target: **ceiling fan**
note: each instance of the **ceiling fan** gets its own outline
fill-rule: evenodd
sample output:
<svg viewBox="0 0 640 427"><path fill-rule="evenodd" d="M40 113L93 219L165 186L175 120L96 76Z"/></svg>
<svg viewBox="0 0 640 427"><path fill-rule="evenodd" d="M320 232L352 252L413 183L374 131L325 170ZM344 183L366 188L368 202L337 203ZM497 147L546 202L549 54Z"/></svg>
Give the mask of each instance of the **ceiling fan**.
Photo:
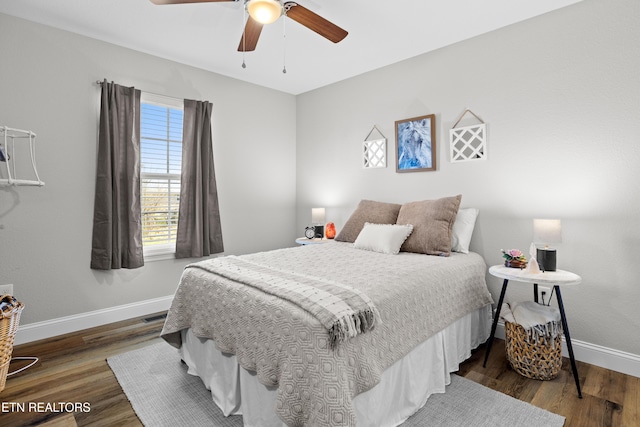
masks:
<svg viewBox="0 0 640 427"><path fill-rule="evenodd" d="M290 18L334 43L338 43L346 37L348 32L322 17L293 1L287 1L282 3L278 0L149 0L156 5L215 2L231 2L244 1L250 17L247 21L238 49L241 53L255 50L264 24L275 22L282 15Z"/></svg>

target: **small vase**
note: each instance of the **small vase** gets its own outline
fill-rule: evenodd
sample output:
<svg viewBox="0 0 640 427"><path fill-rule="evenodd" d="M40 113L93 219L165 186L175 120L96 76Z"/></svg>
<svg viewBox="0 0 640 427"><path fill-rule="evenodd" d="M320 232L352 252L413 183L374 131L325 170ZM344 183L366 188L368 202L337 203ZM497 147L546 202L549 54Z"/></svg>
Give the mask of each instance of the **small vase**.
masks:
<svg viewBox="0 0 640 427"><path fill-rule="evenodd" d="M526 267L527 264L526 261L511 259L513 260L505 260L505 266L507 267L514 268L518 268L522 269Z"/></svg>

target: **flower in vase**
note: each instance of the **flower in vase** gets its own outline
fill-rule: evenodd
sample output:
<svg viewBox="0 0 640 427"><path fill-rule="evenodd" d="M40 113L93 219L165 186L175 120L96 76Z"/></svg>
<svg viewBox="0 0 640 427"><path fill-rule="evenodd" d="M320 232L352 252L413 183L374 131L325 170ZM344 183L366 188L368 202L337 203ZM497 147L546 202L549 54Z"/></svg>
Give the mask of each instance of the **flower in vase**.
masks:
<svg viewBox="0 0 640 427"><path fill-rule="evenodd" d="M503 258L504 258L509 261L514 261L512 260L525 262L527 261L525 256L520 250L516 249L511 249L507 251L500 249L503 254Z"/></svg>

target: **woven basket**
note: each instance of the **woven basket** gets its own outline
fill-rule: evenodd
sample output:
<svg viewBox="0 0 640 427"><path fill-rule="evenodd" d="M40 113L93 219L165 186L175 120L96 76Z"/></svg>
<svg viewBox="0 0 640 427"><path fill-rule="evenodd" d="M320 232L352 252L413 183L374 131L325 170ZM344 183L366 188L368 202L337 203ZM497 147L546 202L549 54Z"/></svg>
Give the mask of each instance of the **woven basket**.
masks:
<svg viewBox="0 0 640 427"><path fill-rule="evenodd" d="M555 378L558 374L562 365L562 359L561 334L556 334L555 338L551 338L551 335L541 338L536 342L531 340L531 338L525 329L520 325L510 322L505 322L505 332L506 338L505 342L507 359L515 371L528 378L543 380L550 380Z"/></svg>
<svg viewBox="0 0 640 427"><path fill-rule="evenodd" d="M10 300L14 301L13 306L5 310L0 310L0 392L5 389L6 379L13 349L14 338L18 328L20 315L24 307L22 303L14 300L12 296L8 295L4 295L0 297L0 302Z"/></svg>

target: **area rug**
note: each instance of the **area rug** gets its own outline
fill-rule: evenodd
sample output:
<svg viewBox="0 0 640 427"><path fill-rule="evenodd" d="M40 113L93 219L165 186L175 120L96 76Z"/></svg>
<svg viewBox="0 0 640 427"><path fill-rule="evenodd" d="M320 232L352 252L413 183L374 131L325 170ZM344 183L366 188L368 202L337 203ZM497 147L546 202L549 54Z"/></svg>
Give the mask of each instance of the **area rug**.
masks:
<svg viewBox="0 0 640 427"><path fill-rule="evenodd" d="M239 427L243 425L241 416L225 417L212 401L210 394L198 377L187 374L186 367L182 364L177 350L162 342L109 358L107 361L140 420L146 427L175 426L188 426ZM487 426L496 427L505 426L550 427L563 426L565 418L452 374L452 381L444 394L434 394L428 400L426 405L404 423L403 427L445 426L450 427Z"/></svg>

